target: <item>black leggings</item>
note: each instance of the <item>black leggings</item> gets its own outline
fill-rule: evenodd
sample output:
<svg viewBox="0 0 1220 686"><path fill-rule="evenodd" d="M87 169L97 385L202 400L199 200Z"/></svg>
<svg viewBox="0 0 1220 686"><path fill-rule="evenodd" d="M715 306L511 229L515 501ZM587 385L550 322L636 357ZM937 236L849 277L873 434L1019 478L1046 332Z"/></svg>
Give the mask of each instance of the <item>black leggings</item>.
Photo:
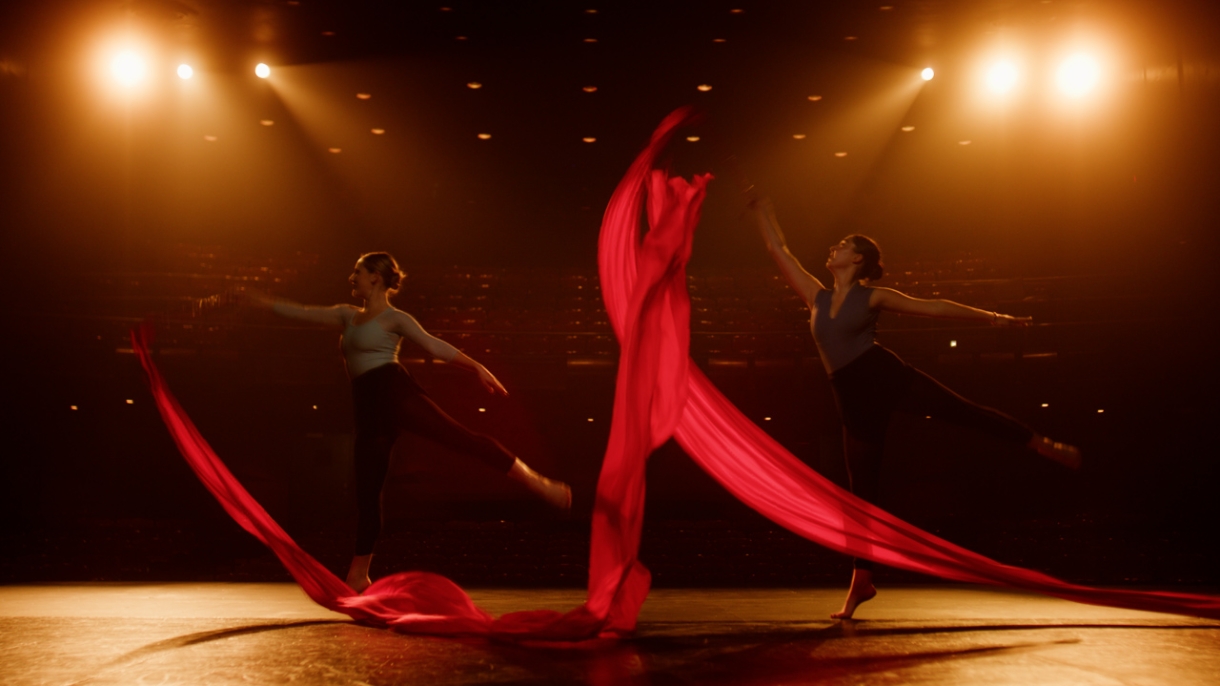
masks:
<svg viewBox="0 0 1220 686"><path fill-rule="evenodd" d="M356 433L354 452L358 506L356 555L371 554L382 527L381 493L387 474L392 448L400 433L407 431L435 441L449 448L472 455L502 473L507 473L517 458L496 440L468 429L449 416L427 396L406 369L397 364L387 364L360 375L352 380Z"/></svg>
<svg viewBox="0 0 1220 686"><path fill-rule="evenodd" d="M1023 445L1029 442L1035 433L1030 428L1002 412L976 404L953 392L926 374L908 365L883 346L875 346L831 375L831 381L842 418L845 454L852 492L866 501L877 505L885 436L893 412L900 412L918 416L926 416L983 431L1007 442ZM856 557L855 568L872 569L871 561Z"/></svg>

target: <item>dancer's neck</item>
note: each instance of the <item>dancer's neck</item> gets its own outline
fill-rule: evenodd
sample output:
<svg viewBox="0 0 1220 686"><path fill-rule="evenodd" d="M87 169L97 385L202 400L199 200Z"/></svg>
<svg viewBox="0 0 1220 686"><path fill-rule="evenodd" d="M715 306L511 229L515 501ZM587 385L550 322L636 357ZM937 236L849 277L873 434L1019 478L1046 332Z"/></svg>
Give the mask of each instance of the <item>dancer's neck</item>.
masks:
<svg viewBox="0 0 1220 686"><path fill-rule="evenodd" d="M859 282L859 279L855 278L853 274L855 270L854 265L850 271L839 270L831 269L834 276L834 293L844 293Z"/></svg>
<svg viewBox="0 0 1220 686"><path fill-rule="evenodd" d="M364 305L361 310L367 313L378 314L391 306L388 301L388 296L386 291L376 291L365 299Z"/></svg>

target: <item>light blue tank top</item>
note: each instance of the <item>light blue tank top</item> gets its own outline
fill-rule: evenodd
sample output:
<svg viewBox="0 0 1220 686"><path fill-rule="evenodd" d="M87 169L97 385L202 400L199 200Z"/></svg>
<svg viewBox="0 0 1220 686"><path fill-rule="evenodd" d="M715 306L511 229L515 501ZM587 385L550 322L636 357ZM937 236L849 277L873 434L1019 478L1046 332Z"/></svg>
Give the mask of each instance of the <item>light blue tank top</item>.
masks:
<svg viewBox="0 0 1220 686"><path fill-rule="evenodd" d="M856 284L848 292L835 318L830 317L832 290L822 289L815 296L815 313L811 320L811 329L820 354L828 371L832 373L854 360L875 344L877 319L880 311L868 307L872 289Z"/></svg>
<svg viewBox="0 0 1220 686"><path fill-rule="evenodd" d="M392 309L388 308L371 319L360 324L354 324L355 312L349 317L341 338L341 347L344 355L349 376L354 378L377 367L396 362L401 336L386 330L378 320Z"/></svg>

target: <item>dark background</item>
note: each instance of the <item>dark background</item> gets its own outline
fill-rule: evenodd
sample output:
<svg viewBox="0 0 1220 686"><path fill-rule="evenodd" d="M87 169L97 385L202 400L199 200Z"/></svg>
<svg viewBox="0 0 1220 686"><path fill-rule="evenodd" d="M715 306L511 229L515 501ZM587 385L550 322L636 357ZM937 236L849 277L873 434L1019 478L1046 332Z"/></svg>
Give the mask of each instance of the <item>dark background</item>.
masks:
<svg viewBox="0 0 1220 686"><path fill-rule="evenodd" d="M1220 10L1205 2L643 3L336 3L288 2L10 2L0 16L0 133L5 396L3 580L282 578L273 559L229 522L178 458L149 401L124 332L149 314L162 318L160 361L177 395L233 470L312 552L339 568L350 541L350 422L346 384L332 334L228 307L193 313L192 300L248 284L311 304L349 301L345 278L360 252L390 249L412 274L395 302L490 366L512 390L510 399L485 401L471 378L419 360L408 365L445 408L577 488L576 516L561 523L472 463L408 442L392 477L384 568L429 567L471 584L583 584L591 497L609 424L615 350L596 300L596 240L601 211L619 177L667 111L694 103L706 120L670 150L677 172L715 171L691 263L695 357L724 391L815 469L844 481L834 404L802 319L742 213L723 159L731 154L776 202L793 251L818 275L824 248L850 232L869 233L885 248L891 276L882 285L1036 318L1038 328L1012 332L886 316L882 342L960 392L1082 446L1087 466L1079 475L957 430L900 420L893 428L886 491L894 512L990 555L1089 583L1216 585L1215 324ZM837 582L847 566L744 510L670 444L652 458L644 559L664 585ZM1068 103L1048 85L1059 58L1080 46L1098 55L1105 74L1097 94ZM139 89L121 91L102 72L115 46L127 42L145 49L151 73ZM1027 79L1007 100L982 96L978 70L1001 52L1017 58ZM196 67L191 81L172 76L180 60ZM252 76L260 60L274 69L267 81Z"/></svg>

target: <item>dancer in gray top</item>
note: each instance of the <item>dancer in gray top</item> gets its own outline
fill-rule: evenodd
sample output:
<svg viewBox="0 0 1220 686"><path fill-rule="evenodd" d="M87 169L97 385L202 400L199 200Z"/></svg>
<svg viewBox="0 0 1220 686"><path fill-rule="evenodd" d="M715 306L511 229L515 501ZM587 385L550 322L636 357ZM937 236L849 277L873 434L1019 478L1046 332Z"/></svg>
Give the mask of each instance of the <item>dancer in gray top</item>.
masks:
<svg viewBox="0 0 1220 686"><path fill-rule="evenodd" d="M843 424L845 454L852 492L877 505L885 433L894 411L930 417L982 430L1010 443L1022 445L1073 469L1080 467L1080 452L1076 447L1044 437L1006 414L968 401L907 364L875 341L876 320L881 311L932 317L973 320L997 326L1025 326L1032 320L978 309L942 299L925 300L911 297L893 289L868 286L883 276L880 250L874 241L862 235L849 236L830 248L826 266L835 278L830 288L804 269L788 249L769 198L750 200L756 223L769 252L790 285L810 308L812 333L835 393ZM858 605L876 596L870 560L857 558L850 588L842 609L831 616L850 619Z"/></svg>
<svg viewBox="0 0 1220 686"><path fill-rule="evenodd" d="M405 337L435 357L475 373L488 392L506 394L506 389L486 367L424 330L411 315L389 305L389 296L397 291L404 275L389 253L369 253L359 258L349 279L354 297L363 299L363 306L308 307L254 292L249 300L278 314L342 330L342 349L352 385L356 427L355 458L358 510L356 550L346 580L358 593L371 585L368 572L375 543L381 529L381 495L393 446L401 432L413 432L475 457L524 486L552 506L566 511L571 505L571 491L568 485L540 476L496 440L465 428L440 409L397 361L398 346Z"/></svg>

